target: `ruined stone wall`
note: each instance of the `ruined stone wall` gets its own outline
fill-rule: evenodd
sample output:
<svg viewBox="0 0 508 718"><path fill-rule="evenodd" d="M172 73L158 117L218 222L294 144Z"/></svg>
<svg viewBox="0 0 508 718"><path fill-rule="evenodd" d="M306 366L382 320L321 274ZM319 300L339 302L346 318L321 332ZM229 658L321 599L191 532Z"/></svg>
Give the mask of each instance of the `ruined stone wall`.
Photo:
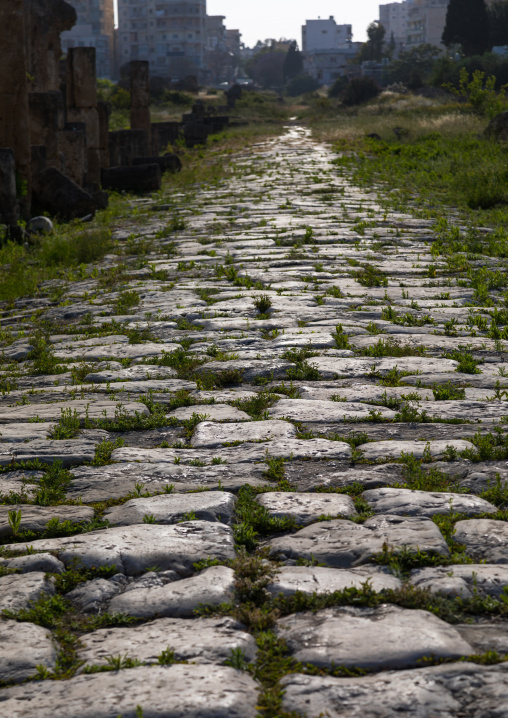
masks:
<svg viewBox="0 0 508 718"><path fill-rule="evenodd" d="M77 15L75 9L64 0L22 0L24 6L25 20L25 37L26 59L29 83L29 90L33 92L43 92L56 91L60 89L59 71L59 63L62 53L60 33L71 29L77 21ZM7 2L11 0L2 0L2 4Z"/></svg>

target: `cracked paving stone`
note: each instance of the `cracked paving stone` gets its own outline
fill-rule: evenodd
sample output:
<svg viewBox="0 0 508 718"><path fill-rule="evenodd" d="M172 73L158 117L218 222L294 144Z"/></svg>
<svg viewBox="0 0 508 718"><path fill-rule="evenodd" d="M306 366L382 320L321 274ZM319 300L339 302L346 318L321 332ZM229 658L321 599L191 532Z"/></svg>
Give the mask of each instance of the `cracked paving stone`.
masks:
<svg viewBox="0 0 508 718"><path fill-rule="evenodd" d="M293 674L281 679L285 693L283 704L285 711L295 711L306 718L322 715L335 718L398 718L401 714L414 715L420 718L454 718L459 715L465 718L477 718L490 716L500 718L508 713L508 663L494 666L484 666L471 663L453 663L429 668L379 673L375 675L357 678L338 678Z"/></svg>
<svg viewBox="0 0 508 718"><path fill-rule="evenodd" d="M84 524L91 521L94 517L94 511L92 507L65 505L49 507L39 506L28 504L18 504L14 505L0 505L0 538L5 538L13 535L13 530L9 522L9 511L21 512L21 518L18 531L29 531L40 532L44 530L50 520L56 519L60 522L68 521L72 524Z"/></svg>
<svg viewBox="0 0 508 718"><path fill-rule="evenodd" d="M41 439L46 439L51 430L57 425L54 423L46 423L42 424L28 423L17 423L13 424L0 424L0 447L2 443L21 443Z"/></svg>
<svg viewBox="0 0 508 718"><path fill-rule="evenodd" d="M14 462L27 462L38 461L43 464L53 464L58 461L65 467L77 465L93 461L95 457L95 447L98 442L79 438L75 440L36 440L21 444L0 444L0 466L8 466Z"/></svg>
<svg viewBox="0 0 508 718"><path fill-rule="evenodd" d="M344 590L352 587L360 589L368 582L373 591L380 591L388 589L397 589L402 587L402 581L391 573L389 569L383 567L367 566L349 569L341 569L321 567L283 566L278 569L266 588L274 597L281 594L289 597L298 591L307 594L321 594Z"/></svg>
<svg viewBox="0 0 508 718"><path fill-rule="evenodd" d="M317 521L320 516L340 516L347 517L358 516L352 498L346 495L332 494L318 494L272 492L263 494L256 499L268 511L271 516L278 518L287 516L293 518L297 524L305 524Z"/></svg>
<svg viewBox="0 0 508 718"><path fill-rule="evenodd" d="M337 666L353 667L376 671L416 666L426 656L449 659L467 656L473 653L472 647L462 638L456 629L427 611L406 609L386 604L375 609L349 607L325 609L316 613L306 612L291 615L277 621L277 632L286 642L290 652L296 660L322 668Z"/></svg>
<svg viewBox="0 0 508 718"><path fill-rule="evenodd" d="M216 403L212 405L196 405L189 407L183 407L170 412L167 416L176 418L180 421L192 419L194 414L198 414L202 416L206 416L206 419L214 422L226 422L253 421L247 413L229 405Z"/></svg>
<svg viewBox="0 0 508 718"><path fill-rule="evenodd" d="M442 492L433 492L393 488L380 488L364 492L362 496L376 513L415 516L425 516L430 517L437 514L458 513L471 515L485 513L496 513L498 509L486 500L473 495Z"/></svg>
<svg viewBox="0 0 508 718"><path fill-rule="evenodd" d="M259 686L247 673L225 666L194 665L157 666L138 667L127 671L101 673L77 677L64 681L48 681L0 690L0 706L10 718L68 718L72 717L109 718L121 715L125 718L135 718L138 705L145 715L166 718L221 718L255 718Z"/></svg>
<svg viewBox="0 0 508 718"><path fill-rule="evenodd" d="M270 540L270 555L286 561L295 561L302 558L317 561L331 567L349 568L365 564L377 554L383 551L383 547L387 545L397 553L403 547L433 553L442 556L449 556L449 550L445 540L435 523L430 519L422 517L408 517L385 515L380 515L367 519L362 525L345 520L333 520L307 526L294 534Z"/></svg>
<svg viewBox="0 0 508 718"><path fill-rule="evenodd" d="M40 420L46 422L57 422L61 417L62 410L76 412L83 426L86 419L93 419L114 418L118 408L118 402L103 400L99 401L71 400L63 402L35 404L13 407L0 407L0 425L16 422L25 423L29 419L36 417ZM142 404L132 402L122 403L121 407L122 413L133 417L137 413L142 416L150 416L148 408Z"/></svg>
<svg viewBox="0 0 508 718"><path fill-rule="evenodd" d="M79 660L84 661L84 665L107 665L107 657L114 655L126 655L134 657L144 664L157 665L159 655L168 648L174 651L176 660L202 664L221 664L231 657L231 650L241 650L248 662L254 661L257 653L256 641L251 634L246 633L242 624L229 617L212 618L197 618L192 621L176 618L162 618L136 627L103 629L81 636L82 649L78 651Z"/></svg>
<svg viewBox="0 0 508 718"><path fill-rule="evenodd" d="M153 522L159 524L175 524L191 515L198 520L215 522L219 521L226 524L230 524L233 518L236 501L235 497L230 493L218 491L209 491L195 494L164 495L147 498L139 498L130 500L120 506L107 510L104 515L111 526L125 526L135 524L142 524L147 516L153 518Z"/></svg>
<svg viewBox="0 0 508 718"><path fill-rule="evenodd" d="M468 450L474 450L474 446L471 442L463 440L437 441L405 441L393 440L391 441L377 441L366 444L362 444L358 448L362 453L364 459L368 461L374 461L401 458L402 454L413 454L416 459L423 459L428 452L433 459L442 459L449 447L458 453Z"/></svg>
<svg viewBox="0 0 508 718"><path fill-rule="evenodd" d="M475 560L484 560L489 563L500 564L508 563L508 523L489 519L471 519L456 522L454 540L466 547L467 554Z"/></svg>
<svg viewBox="0 0 508 718"><path fill-rule="evenodd" d="M292 420L309 422L326 423L324 422L368 419L374 409L370 404L339 402L305 399L285 399L277 402L273 407L268 410L268 414L275 419L280 419L286 417ZM382 407L375 407L381 417L387 419L394 419L396 412Z"/></svg>
<svg viewBox="0 0 508 718"><path fill-rule="evenodd" d="M57 656L57 650L50 631L40 626L30 623L22 623L12 620L0 620L0 682L21 682L36 675L38 665L50 670L55 668ZM0 690L0 710L2 710L2 699Z"/></svg>
<svg viewBox="0 0 508 718"><path fill-rule="evenodd" d="M144 588L132 588L112 599L109 605L109 611L113 613L122 613L139 618L167 617L188 618L193 616L196 609L201 605L218 606L223 603L228 603L233 599L235 584L233 570L224 566L213 566L194 576L164 585Z"/></svg>
<svg viewBox="0 0 508 718"><path fill-rule="evenodd" d="M146 524L112 528L64 538L35 540L29 543L7 544L5 549L15 551L26 550L26 546L31 545L35 551L51 551L68 567L75 561L84 567L114 566L118 572L133 576L139 575L151 567L156 566L161 570L173 570L183 576L192 575L194 562L209 558L215 558L221 561L235 558L233 535L231 529L223 524L203 521L188 521L176 525L166 526Z"/></svg>
<svg viewBox="0 0 508 718"><path fill-rule="evenodd" d="M264 466L245 464L221 464L199 467L184 465L175 465L173 458L165 463L159 461L155 463L118 463L102 467L75 467L72 472L73 477L67 490L67 497L74 499L80 498L87 503L103 501L113 498L121 498L135 490L136 485L141 486L152 493L164 491L173 484L173 492L177 493L200 489L218 490L222 487L226 491L236 492L245 484L262 487L269 485L263 478Z"/></svg>
<svg viewBox="0 0 508 718"><path fill-rule="evenodd" d="M222 425L209 421L200 422L195 429L191 441L193 448L219 447L226 443L231 443L237 441L243 442L256 441L267 441L289 439L296 438L296 428L289 422L273 420L268 420L242 424L230 423Z"/></svg>
<svg viewBox="0 0 508 718"><path fill-rule="evenodd" d="M18 611L27 608L42 596L48 597L54 595L55 591L53 580L47 578L45 573L41 572L31 572L24 574L15 574L0 576L0 610Z"/></svg>
<svg viewBox="0 0 508 718"><path fill-rule="evenodd" d="M477 592L483 595L488 595L499 598L505 595L504 587L508 585L508 567L496 564L491 565L483 564L452 565L440 567L428 567L420 569L414 569L411 573L410 582L417 587L428 590L433 593L445 594L452 597L459 596L463 598L472 598Z"/></svg>
<svg viewBox="0 0 508 718"><path fill-rule="evenodd" d="M64 564L51 554L47 553L37 553L39 554L26 555L4 560L0 559L0 566L11 569L15 569L22 573L39 572L60 574L64 572L65 568Z"/></svg>
<svg viewBox="0 0 508 718"><path fill-rule="evenodd" d="M168 367L145 365L139 365L117 370L104 370L87 374L83 380L83 384L90 383L103 383L155 379L164 379L176 377L177 373L174 369Z"/></svg>

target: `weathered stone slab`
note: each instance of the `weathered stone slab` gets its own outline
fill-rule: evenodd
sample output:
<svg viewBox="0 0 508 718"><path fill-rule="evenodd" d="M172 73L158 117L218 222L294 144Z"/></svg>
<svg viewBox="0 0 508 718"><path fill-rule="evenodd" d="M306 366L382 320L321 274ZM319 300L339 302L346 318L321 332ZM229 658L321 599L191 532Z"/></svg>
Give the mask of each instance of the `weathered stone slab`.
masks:
<svg viewBox="0 0 508 718"><path fill-rule="evenodd" d="M349 569L341 569L321 567L288 566L279 568L266 589L274 596L281 594L288 596L292 595L298 591L307 594L320 594L343 590L352 587L360 589L368 582L370 587L375 591L381 591L387 589L399 589L402 585L401 580L392 574L389 569L382 567L369 566Z"/></svg>
<svg viewBox="0 0 508 718"><path fill-rule="evenodd" d="M64 564L51 554L47 553L41 553L37 554L30 554L9 559L0 560L0 565L10 569L15 569L22 573L38 572L47 573L54 573L61 574L65 569Z"/></svg>
<svg viewBox="0 0 508 718"><path fill-rule="evenodd" d="M306 527L294 534L274 539L270 543L270 553L274 556L280 555L282 559L295 561L299 558L314 559L331 567L349 568L365 564L375 555L383 550L383 546L387 545L396 552L403 547L414 550L426 551L445 556L449 554L449 549L442 535L434 522L426 518L417 517L384 516L380 515L369 519L363 524L358 524L345 520L335 520L323 522Z"/></svg>
<svg viewBox="0 0 508 718"><path fill-rule="evenodd" d="M60 420L62 410L76 412L82 424L84 423L86 418L92 419L113 418L118 410L118 402L105 400L101 401L69 400L63 403L32 404L21 406L0 408L0 424L19 423L24 423L29 419L37 418L45 422L53 422ZM150 413L145 405L137 402L121 402L121 412L134 417L136 413L147 417Z"/></svg>
<svg viewBox="0 0 508 718"><path fill-rule="evenodd" d="M232 494L225 492L213 491L207 492L189 494L163 495L147 498L133 499L120 506L110 509L105 513L105 517L112 526L125 526L135 524L142 524L147 516L154 519L154 523L161 524L174 524L191 516L195 519L214 522L219 521L229 525L232 521L236 500Z"/></svg>
<svg viewBox="0 0 508 718"><path fill-rule="evenodd" d="M46 423L42 424L34 423L16 423L14 424L4 424L0 425L0 443L22 443L39 439L46 439L48 434L55 425L54 423Z"/></svg>
<svg viewBox="0 0 508 718"><path fill-rule="evenodd" d="M107 601L111 600L121 590L121 586L117 583L100 578L81 583L66 595L66 599L70 601L82 611L85 613L99 613Z"/></svg>
<svg viewBox="0 0 508 718"><path fill-rule="evenodd" d="M483 513L496 513L498 508L485 500L473 495L443 492L432 492L393 488L380 488L364 492L362 495L376 513L415 516L432 516L437 514L458 513L473 515Z"/></svg>
<svg viewBox="0 0 508 718"><path fill-rule="evenodd" d="M470 718L489 715L500 716L508 709L508 665L485 666L462 662L415 670L387 672L359 678L336 678L294 674L286 677L281 681L285 692L283 704L285 711L295 711L306 718L314 718L318 715L326 715L333 718L398 718L402 715L414 713L419 718L449 718L461 715Z"/></svg>
<svg viewBox="0 0 508 718"><path fill-rule="evenodd" d="M244 360L218 361L210 362L198 368L196 373L218 373L228 371L237 371L242 372L243 382L249 382L258 377L281 379L285 378L288 369L295 366L293 363L281 360L271 360L271 361L252 359Z"/></svg>
<svg viewBox="0 0 508 718"><path fill-rule="evenodd" d="M172 484L175 493L185 492L202 488L213 490L222 489L237 492L242 485L266 486L267 482L263 478L264 465L236 464L219 464L195 467L187 465L182 461L182 465L175 465L173 457L161 462L158 457L153 463L122 463L101 467L80 467L72 470L73 478L67 492L69 498L81 497L84 502L90 503L111 498L121 498L135 490L136 485L141 486L150 493L163 492ZM207 457L207 463L211 463L213 457ZM146 450L143 455L150 456L150 451ZM166 450L157 450L158 455Z"/></svg>
<svg viewBox="0 0 508 718"><path fill-rule="evenodd" d="M248 443L233 447L218 447L211 450L199 448L199 460L209 463L215 458L219 457L231 464L258 462L264 462L267 456L285 458L289 460L308 459L349 459L351 455L351 447L347 443L320 439L302 440L289 438L260 443ZM175 463L175 458L184 463L188 463L196 460L196 451L173 449L154 449L148 450L129 448L116 449L112 454L112 460L119 462L134 462ZM254 422L243 426L248 427L264 422ZM278 424L284 422L273 422Z"/></svg>
<svg viewBox="0 0 508 718"><path fill-rule="evenodd" d="M196 448L207 447L219 447L224 444L238 441L242 442L293 439L296 435L296 429L290 422L273 420L268 420L242 424L232 423L222 424L206 421L197 425L191 440L192 446Z"/></svg>
<svg viewBox="0 0 508 718"><path fill-rule="evenodd" d="M456 361L447 359L424 357L397 357L381 359L347 358L319 357L313 357L307 361L318 369L323 379L333 379L337 377L357 377L366 376L374 372L380 375L384 375L395 368L401 371L414 373L419 372L429 373L433 371L442 372L449 368L449 371L453 371L457 365Z"/></svg>
<svg viewBox="0 0 508 718"><path fill-rule="evenodd" d="M384 605L376 609L350 607L326 609L316 613L306 612L285 617L277 622L277 632L286 642L291 653L296 660L324 668L340 665L373 670L416 667L423 658L431 655L437 658L456 658L472 654L472 648L453 627L428 612L420 610L409 610L389 605Z"/></svg>
<svg viewBox="0 0 508 718"><path fill-rule="evenodd" d="M464 598L470 598L477 592L498 598L504 594L504 589L508 584L508 567L494 564L466 564L464 565L452 565L444 567L429 567L421 569L416 569L411 572L411 583L420 588L429 590L433 593L438 593L451 596L460 596Z"/></svg>
<svg viewBox="0 0 508 718"><path fill-rule="evenodd" d="M176 376L176 371L169 367L146 365L142 364L118 370L105 370L91 373L85 376L83 383L105 383L123 381L135 381L151 379L164 379L171 378Z"/></svg>
<svg viewBox="0 0 508 718"><path fill-rule="evenodd" d="M135 718L138 705L145 716L156 716L162 718L200 718L205 715L211 718L255 718L258 686L248 674L226 666L194 665L174 665L166 667L161 666L143 667L117 672L109 672L75 677L66 681L44 681L5 690L0 695L2 708L10 718L69 718L73 716L100 718L108 718L121 715L125 718Z"/></svg>
<svg viewBox="0 0 508 718"><path fill-rule="evenodd" d="M500 564L508 563L508 523L489 519L471 519L457 522L455 526L454 540L461 544L465 545L467 554L476 560L485 560L489 563Z"/></svg>
<svg viewBox="0 0 508 718"><path fill-rule="evenodd" d="M167 416L173 417L181 421L191 419L194 414L198 414L206 417L206 419L215 422L228 422L251 421L251 417L247 413L226 404L213 404L211 405L196 405L189 407L183 407L170 412Z"/></svg>
<svg viewBox="0 0 508 718"><path fill-rule="evenodd" d="M242 650L247 662L255 658L257 650L253 636L243 630L243 625L228 616L219 618L197 618L193 620L162 618L137 627L103 629L80 637L84 648L78 652L79 660L85 661L85 665L107 665L107 656L128 655L149 665L158 665L158 657L167 649L174 650L176 661L187 661L199 664L221 664L231 657L231 650Z"/></svg>
<svg viewBox="0 0 508 718"><path fill-rule="evenodd" d="M102 361L108 359L131 359L157 356L161 356L163 351L168 352L176 350L177 345L165 344L157 344L152 342L148 342L143 344L131 344L120 343L104 344L97 346L82 346L76 345L69 349L55 350L55 357L59 359L91 361Z"/></svg>
<svg viewBox="0 0 508 718"><path fill-rule="evenodd" d="M195 576L161 586L145 588L134 588L116 597L110 602L109 611L115 613L123 613L140 618L151 618L157 616L166 617L189 618L193 616L196 609L201 605L218 605L232 601L234 591L234 571L224 566L212 566ZM198 560L197 554L194 560Z"/></svg>
<svg viewBox="0 0 508 718"><path fill-rule="evenodd" d="M85 567L115 566L117 571L129 575L139 575L151 567L157 566L161 570L173 570L185 577L193 573L193 563L206 558L216 558L220 560L233 559L235 555L232 530L221 523L213 523L202 521L188 521L172 526L160 526L147 524L113 528L69 537L34 541L29 544L37 551L52 551L68 567L74 560ZM25 544L7 544L7 550L25 550Z"/></svg>
<svg viewBox="0 0 508 718"><path fill-rule="evenodd" d="M19 504L15 505L0 505L0 539L14 535L12 529L9 523L9 511L21 512L19 531L23 531L27 530L36 532L40 532L44 530L51 519L57 519L61 522L68 521L72 524L83 524L92 520L94 516L94 512L93 508L82 506L73 506L63 505L50 507L46 507L28 504Z"/></svg>
<svg viewBox="0 0 508 718"><path fill-rule="evenodd" d="M464 440L436 441L407 441L393 440L391 441L378 441L360 445L358 448L362 453L364 459L370 461L378 461L401 458L402 454L413 454L415 458L422 459L426 453L430 453L430 456L434 459L442 459L449 446L458 453L469 449L474 451L474 446L471 442Z"/></svg>
<svg viewBox="0 0 508 718"><path fill-rule="evenodd" d="M495 652L502 656L508 655L508 626L505 622L501 623L482 623L477 625L463 624L458 624L455 627L465 641L471 645L475 654L479 655L491 652Z"/></svg>
<svg viewBox="0 0 508 718"><path fill-rule="evenodd" d="M321 516L339 516L348 517L357 515L354 503L350 496L337 494L315 494L291 492L287 493L281 492L269 492L259 496L258 501L273 517L281 517L288 516L295 519L297 524L306 524L317 520Z"/></svg>
<svg viewBox="0 0 508 718"><path fill-rule="evenodd" d="M268 414L275 419L286 417L292 420L318 423L333 422L340 422L353 419L358 420L369 418L373 410L372 406L358 402L352 403L305 399L284 399L279 401L268 410ZM384 407L376 407L376 411L380 414L382 418L391 419L395 418L395 412Z"/></svg>
<svg viewBox="0 0 508 718"><path fill-rule="evenodd" d="M66 467L93 461L95 454L95 447L97 442L84 439L74 440L36 440L20 444L6 444L0 451L0 466L8 466L12 463L17 462L39 461L44 464L52 464L56 461L60 461L64 467Z"/></svg>
<svg viewBox="0 0 508 718"><path fill-rule="evenodd" d="M21 623L10 620L1 620L0 625L0 682L20 682L35 675L39 664L50 670L56 666L57 651L52 639L51 632L40 626L30 623ZM0 704L3 702L0 694Z"/></svg>
<svg viewBox="0 0 508 718"><path fill-rule="evenodd" d="M55 591L54 586L52 581L46 578L45 573L39 572L34 572L25 574L13 574L0 577L0 610L5 610L18 611L27 608L41 596L49 596L54 595Z"/></svg>
<svg viewBox="0 0 508 718"><path fill-rule="evenodd" d="M424 402L419 403L418 407L421 412L425 411L429 417L441 419L445 421L452 419L462 419L466 418L471 421L498 421L508 414L508 404L504 401L470 401L466 399L454 401Z"/></svg>
<svg viewBox="0 0 508 718"><path fill-rule="evenodd" d="M400 400L410 394L415 394L419 396L421 400L426 400L430 401L434 400L434 395L431 389L414 389L405 386L397 387L386 387L369 384L353 384L352 386L328 388L320 388L319 385L315 386L301 386L299 389L301 399L320 400L330 400L334 397L338 397L345 402L358 402L373 403L382 402L388 399Z"/></svg>

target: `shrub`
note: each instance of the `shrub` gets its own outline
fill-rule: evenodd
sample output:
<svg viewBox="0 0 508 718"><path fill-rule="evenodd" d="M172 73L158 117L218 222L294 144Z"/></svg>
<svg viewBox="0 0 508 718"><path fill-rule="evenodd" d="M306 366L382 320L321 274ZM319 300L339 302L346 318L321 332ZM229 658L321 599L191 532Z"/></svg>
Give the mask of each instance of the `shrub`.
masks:
<svg viewBox="0 0 508 718"><path fill-rule="evenodd" d="M359 78L353 78L345 89L341 98L344 105L349 106L353 106L362 104L376 97L380 94L381 90L377 83L372 78L366 77Z"/></svg>
<svg viewBox="0 0 508 718"><path fill-rule="evenodd" d="M320 87L320 83L316 80L308 75L299 75L291 80L287 85L286 92L289 97L295 97L302 94L314 92Z"/></svg>

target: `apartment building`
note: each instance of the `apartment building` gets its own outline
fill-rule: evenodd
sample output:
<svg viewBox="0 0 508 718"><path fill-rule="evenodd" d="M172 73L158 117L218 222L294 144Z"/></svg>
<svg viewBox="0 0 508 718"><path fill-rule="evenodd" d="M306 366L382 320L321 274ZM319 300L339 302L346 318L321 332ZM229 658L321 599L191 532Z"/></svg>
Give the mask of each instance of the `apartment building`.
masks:
<svg viewBox="0 0 508 718"><path fill-rule="evenodd" d="M97 74L98 78L113 78L116 74L115 57L116 53L115 42L114 11L114 0L67 0L77 11L77 23L71 30L62 33L61 37L63 53L70 48L77 47L96 47Z"/></svg>
<svg viewBox="0 0 508 718"><path fill-rule="evenodd" d="M387 43L393 36L397 49L407 49L423 44L430 44L443 49L441 40L446 21L446 17L449 0L406 0L402 2L393 2L379 6L379 20L385 29Z"/></svg>
<svg viewBox="0 0 508 718"><path fill-rule="evenodd" d="M206 0L118 0L118 41L119 63L123 64L132 60L149 60L151 73L176 80L181 79L188 75L196 75L203 80L206 45Z"/></svg>
<svg viewBox="0 0 508 718"><path fill-rule="evenodd" d="M352 25L338 25L333 16L328 19L307 20L302 29L302 49L304 61L304 72L323 84L330 85L340 76L346 74L351 59L355 57L362 43L353 43Z"/></svg>

